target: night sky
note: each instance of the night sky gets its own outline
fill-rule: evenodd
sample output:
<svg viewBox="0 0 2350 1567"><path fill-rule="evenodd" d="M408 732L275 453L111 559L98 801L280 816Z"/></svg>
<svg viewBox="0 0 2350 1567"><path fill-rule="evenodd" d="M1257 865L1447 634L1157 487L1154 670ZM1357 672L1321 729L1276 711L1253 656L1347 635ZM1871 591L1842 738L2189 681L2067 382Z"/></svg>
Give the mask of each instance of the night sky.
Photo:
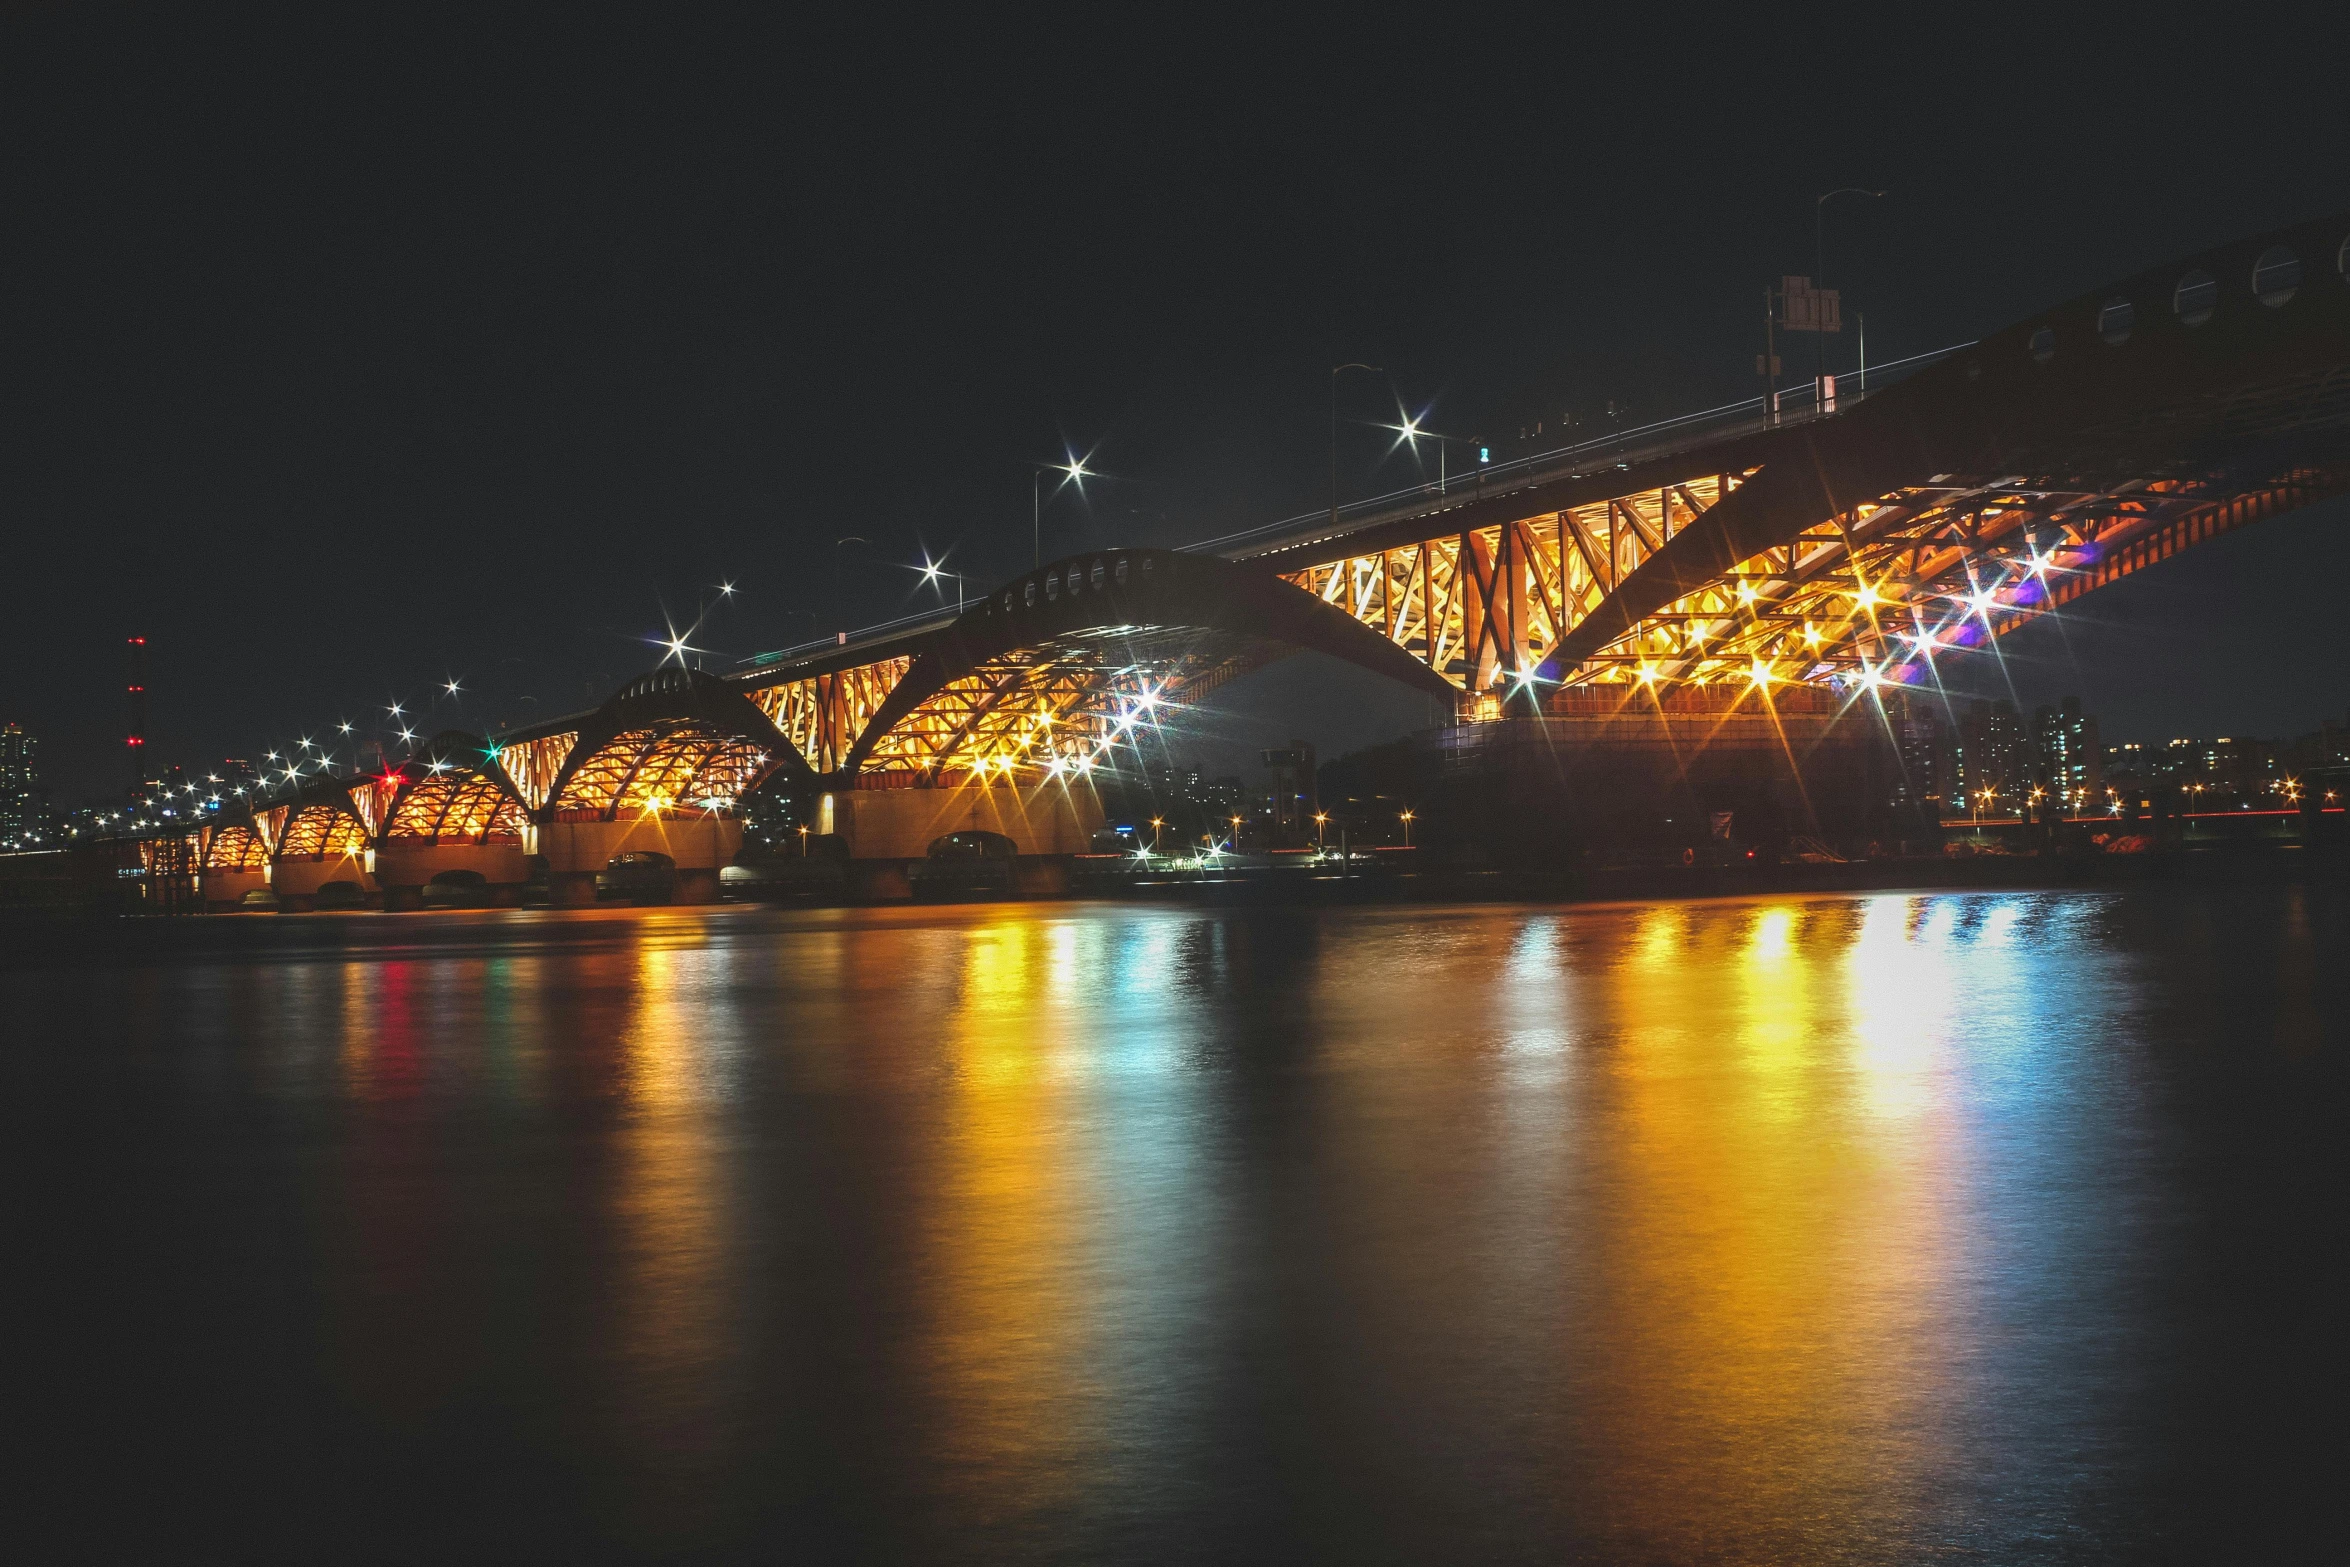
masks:
<svg viewBox="0 0 2350 1567"><path fill-rule="evenodd" d="M1873 37L1780 11L1741 34L1670 14L1646 33L1428 11L1414 21L1104 23L1105 10L1018 21L864 9L723 27L646 7L633 27L298 14L250 24L15 7L0 29L0 112L6 123L0 337L0 714L38 732L61 805L121 782L123 637L149 637L152 759L204 766L464 684L430 719L478 729L587 706L655 659L665 616L682 628L722 579L742 590L695 638L713 663L917 608L911 562L943 551L982 586L1028 563L1030 462L1080 451L1109 476L1047 513L1046 556L1109 542L1182 544L1324 504L1328 367L1352 359L1386 367L1347 383L1344 486L1355 495L1415 477L1367 422L1426 408L1437 427L1504 440L1537 420L1664 417L1751 395L1761 288L1812 266L1814 195L1847 184L1891 192L1829 208L1826 267L1879 362L1961 341L2122 273L2350 202L2350 111L2332 45L2220 11L2187 33L2118 15L2059 33L2036 11L1946 10ZM2087 600L2068 627L2020 636L2010 651L2027 701L2078 689L2116 737L2297 731L2350 707L2337 592L2350 560L2350 509L2336 503L2262 525ZM1227 752L1293 731L1333 753L1425 721L1422 700L1301 660L1243 684L1206 726Z"/></svg>

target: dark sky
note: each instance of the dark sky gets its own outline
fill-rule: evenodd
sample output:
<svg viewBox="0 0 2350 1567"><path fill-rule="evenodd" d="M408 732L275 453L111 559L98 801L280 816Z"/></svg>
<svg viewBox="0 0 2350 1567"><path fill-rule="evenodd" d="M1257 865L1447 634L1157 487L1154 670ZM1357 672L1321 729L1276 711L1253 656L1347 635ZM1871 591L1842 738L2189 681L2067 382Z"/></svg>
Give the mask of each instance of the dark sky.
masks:
<svg viewBox="0 0 2350 1567"><path fill-rule="evenodd" d="M2333 41L2213 12L2188 33L2120 15L2061 31L2036 11L1883 9L1880 34L1778 11L1743 33L1661 6L1621 32L1435 9L1412 21L1110 21L1107 8L1028 20L841 7L837 32L791 7L733 26L701 8L643 7L630 25L297 13L262 21L15 7L1 26L0 451L0 713L37 731L62 794L119 783L123 637L151 639L152 756L201 764L424 698L448 674L467 690L437 716L477 727L585 705L655 657L646 639L727 578L743 591L697 640L729 657L905 610L924 546L989 581L1027 563L1030 461L1076 448L1115 478L1048 515L1047 555L1107 541L1180 543L1312 508L1325 499L1327 367L1354 358L1387 367L1348 386L1350 416L1390 418L1398 396L1475 435L1618 401L1648 419L1751 395L1758 291L1781 272L1811 271L1813 195L1852 183L1892 193L1830 208L1826 270L1882 361L1993 330L2045 302L2243 232L2350 205L2350 114ZM2113 734L2296 729L2350 706L2350 663L2335 632L2350 513L2335 506L2284 519L2089 600L2068 636L2019 646L2028 694L2083 689ZM1420 708L1302 664L1236 688L1229 737L1305 727L1328 754L1419 718ZM1343 455L1350 493L1412 476L1357 427Z"/></svg>

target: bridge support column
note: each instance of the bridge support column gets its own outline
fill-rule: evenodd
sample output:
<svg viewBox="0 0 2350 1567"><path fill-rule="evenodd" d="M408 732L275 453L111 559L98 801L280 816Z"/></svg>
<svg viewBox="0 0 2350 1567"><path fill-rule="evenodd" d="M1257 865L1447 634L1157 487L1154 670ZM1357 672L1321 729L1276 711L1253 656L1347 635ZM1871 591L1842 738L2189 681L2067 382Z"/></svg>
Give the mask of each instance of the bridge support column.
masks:
<svg viewBox="0 0 2350 1567"><path fill-rule="evenodd" d="M204 906L210 910L231 910L240 908L246 892L267 888L270 884L267 871L256 868L248 870L206 870L201 873L199 883Z"/></svg>
<svg viewBox="0 0 2350 1567"><path fill-rule="evenodd" d="M520 888L529 880L529 868L520 844L418 843L393 840L375 850L374 880L384 893L386 908L412 909L421 906L423 889L435 876L448 871L471 871L479 874L491 890L492 902L499 902L501 893L511 894L504 901L518 901Z"/></svg>
<svg viewBox="0 0 2350 1567"><path fill-rule="evenodd" d="M733 818L704 813L682 814L622 820L544 823L538 829L539 851L547 860L550 901L559 904L582 904L595 902L595 877L616 854L653 851L668 856L678 871L676 902L716 901L719 871L731 862L741 846L741 824Z"/></svg>
<svg viewBox="0 0 2350 1567"><path fill-rule="evenodd" d="M820 797L818 820L846 840L855 860L910 860L924 857L932 840L957 831L988 831L1012 839L1022 855L1061 855L1085 852L1107 817L1091 788L1051 782L1025 789L1006 783L949 787L835 791Z"/></svg>
<svg viewBox="0 0 2350 1567"><path fill-rule="evenodd" d="M304 910L314 907L317 893L326 883L341 881L356 883L363 892L373 893L376 885L359 857L351 855L320 859L280 859L273 867L271 883L285 909Z"/></svg>

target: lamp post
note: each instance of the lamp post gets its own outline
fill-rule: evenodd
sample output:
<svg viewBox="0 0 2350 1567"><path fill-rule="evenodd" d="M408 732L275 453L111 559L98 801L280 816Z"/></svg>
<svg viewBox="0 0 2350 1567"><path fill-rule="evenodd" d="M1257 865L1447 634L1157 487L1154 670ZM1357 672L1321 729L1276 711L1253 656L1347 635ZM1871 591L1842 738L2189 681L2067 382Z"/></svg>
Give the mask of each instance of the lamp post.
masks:
<svg viewBox="0 0 2350 1567"><path fill-rule="evenodd" d="M929 560L926 555L924 564L917 569L922 574L925 584L938 589L943 605L943 589L937 587L940 577L953 577L957 582L958 588L957 607L959 616L966 609L966 575L960 572L948 570L942 563Z"/></svg>
<svg viewBox="0 0 2350 1567"><path fill-rule="evenodd" d="M1326 848L1325 833L1326 824L1328 818L1326 813L1317 812L1313 818L1317 827L1317 846L1318 850Z"/></svg>
<svg viewBox="0 0 2350 1567"><path fill-rule="evenodd" d="M1824 289L1824 208L1827 201L1841 195L1854 194L1881 199L1886 192L1856 187L1844 187L1819 195L1815 200L1815 263L1814 288ZM1824 382L1824 331L1815 332L1815 372L1814 413L1820 412L1822 405L1821 388Z"/></svg>
<svg viewBox="0 0 2350 1567"><path fill-rule="evenodd" d="M1356 362L1350 362L1332 367L1330 375L1330 523L1334 530L1338 522L1339 493L1338 462L1338 387L1341 374L1350 370L1378 373L1382 367Z"/></svg>
<svg viewBox="0 0 2350 1567"><path fill-rule="evenodd" d="M1448 492L1448 449L1451 444L1458 444L1468 447L1476 447L1480 444L1474 440L1452 436L1433 431L1414 419L1407 418L1403 423L1396 425L1383 425L1379 427L1393 430L1415 447L1419 438L1426 438L1435 442L1439 449L1439 495Z"/></svg>
<svg viewBox="0 0 2350 1567"><path fill-rule="evenodd" d="M1081 482L1084 477L1092 476L1092 471L1085 468L1082 459L1075 459L1066 464L1032 463L1032 568L1041 565L1041 479L1046 471L1064 474L1064 482Z"/></svg>
<svg viewBox="0 0 2350 1567"><path fill-rule="evenodd" d="M1152 851L1154 855L1159 851L1160 832L1163 827L1163 818L1154 816L1150 821L1153 831Z"/></svg>
<svg viewBox="0 0 2350 1567"><path fill-rule="evenodd" d="M1411 824L1415 818L1414 813L1408 809L1400 814L1399 819L1403 826L1405 839L1404 847L1411 848L1410 840Z"/></svg>
<svg viewBox="0 0 2350 1567"><path fill-rule="evenodd" d="M834 556L833 568L834 584L833 600L836 611L840 611L843 603L841 589L841 547L851 543L870 545L871 541L860 536L850 535L836 539L833 544ZM845 623L846 615L842 612L843 623L839 633L839 641L845 645L848 633Z"/></svg>

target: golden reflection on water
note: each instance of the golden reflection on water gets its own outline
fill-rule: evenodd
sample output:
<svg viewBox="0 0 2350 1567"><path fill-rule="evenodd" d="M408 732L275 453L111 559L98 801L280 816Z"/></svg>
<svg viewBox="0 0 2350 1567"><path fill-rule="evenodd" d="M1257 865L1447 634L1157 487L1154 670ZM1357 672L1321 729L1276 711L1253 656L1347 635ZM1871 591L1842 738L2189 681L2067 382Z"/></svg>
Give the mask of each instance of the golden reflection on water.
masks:
<svg viewBox="0 0 2350 1567"><path fill-rule="evenodd" d="M1167 996L1172 954L1163 929L1122 938L1102 920L1052 918L1007 908L958 931L953 978L936 1020L945 1094L938 1110L920 1273L928 1324L922 1369L938 1416L925 1462L980 1528L1046 1514L1081 1500L1141 1424L1166 1419L1167 1381L1186 1356L1183 1339L1199 1322L1187 1250L1209 1221L1195 1140L1200 1127L1172 1039L1190 1026L1179 1014L1125 1009L1135 996Z"/></svg>
<svg viewBox="0 0 2350 1567"><path fill-rule="evenodd" d="M728 1369L737 1352L736 1281L730 1221L736 1193L709 1118L726 1096L731 1040L726 1009L711 1004L722 989L728 952L649 939L619 953L590 959L579 978L591 985L615 982L628 1003L613 1062L620 1120L612 1185L615 1397L612 1418L629 1424L631 1444L648 1472L624 1531L675 1543L708 1536L725 1521L708 1511L715 1496L705 1482L729 1442L734 1388Z"/></svg>
<svg viewBox="0 0 2350 1567"><path fill-rule="evenodd" d="M2278 931L2229 945L2227 900L1964 893L1611 906L1269 909L1099 905L890 910L676 910L381 926L375 949L179 964L50 995L62 1083L127 1129L109 1178L193 1186L141 1195L116 1261L174 1358L237 1353L188 1385L242 1467L280 1431L274 1467L335 1505L410 1507L457 1538L482 1508L515 1509L517 1536L579 1513L642 1554L782 1555L831 1529L875 1558L1825 1560L2000 1559L2160 1536L2162 1488L2241 1446L2233 1423L2196 1448L2165 1445L2207 1405L2208 1349L2240 1319L2180 1320L2178 1269L2226 1258L2177 1233L2181 1207L2279 1202L2264 1163L2233 1191L2178 1177L2198 1153L2251 1155L2246 1095L2339 1083L2273 1070L2333 1044L2342 924L2336 904L2273 906ZM2312 1148L2293 1234L2323 1233L2321 1099L2295 1124ZM2221 1129L2180 1119L2200 1086L2223 1100ZM2268 1318L2270 1274L2246 1284L2244 1323ZM292 941L305 927L235 925L239 941Z"/></svg>
<svg viewBox="0 0 2350 1567"><path fill-rule="evenodd" d="M1955 1341L1971 1238L1952 1198L1965 1187L1964 1127L1939 1069L1951 1026L1941 961L1908 929L1906 899L1880 898L1863 903L1780 903L1710 911L1696 934L1668 948L1655 934L1684 918L1680 910L1651 910L1609 993L1618 1029L1616 1129L1592 1136L1622 1197L1604 1240L1607 1307L1594 1327L1625 1374L1601 1412L1605 1444L1626 1459L1614 1526L1702 1550L1755 1548L1754 1528L1795 1550L1901 1519L1913 1487L1940 1467L1937 1415L1953 1394L1940 1346ZM1675 1494L1736 1498L1736 1507L1710 1516L1675 1507Z"/></svg>
<svg viewBox="0 0 2350 1567"><path fill-rule="evenodd" d="M949 1089L942 1116L923 1276L933 1317L926 1368L942 1410L935 1459L946 1485L962 1494L980 1523L1061 1502L1082 1479L1080 1458L1100 1437L1087 1418L1102 1325L1074 1273L1090 1246L1088 1188L1105 1177L1084 1145L1076 1053L1089 1043L1070 1015L1077 930L1012 914L964 933L957 993L943 1022L941 1044Z"/></svg>
<svg viewBox="0 0 2350 1567"><path fill-rule="evenodd" d="M743 1231L764 1210L831 1200L752 1189L726 1127L749 1071L857 1106L861 1190L892 1202L840 1222L878 1225L877 1251L905 1261L874 1286L879 1355L910 1388L903 1462L977 1530L1099 1507L1120 1473L1168 1464L1194 1428L1231 1430L1234 1359L1259 1367L1246 1397L1314 1386L1312 1422L1332 1466L1418 1473L1423 1445L1477 1455L1492 1495L1570 1509L1593 1538L1667 1555L1813 1555L1857 1534L1903 1535L1918 1501L1968 1459L1952 1432L1984 1270L1969 1075L2032 1048L2027 900L1881 897L1617 908L1416 910L1250 924L1203 911L1052 912L1017 907L794 930L782 941L693 943L649 922L644 939L548 967L533 985L592 997L549 1017L609 1050L608 1400L644 1483L631 1530L670 1542L715 1538L727 1520L705 1508L746 1414ZM431 1003L389 964L366 996L377 1093L413 1093ZM1237 1106L1276 1139L1235 1156ZM1978 1028L1984 996L2006 997L1995 1042ZM746 1003L750 976L785 986L788 1001Z"/></svg>

